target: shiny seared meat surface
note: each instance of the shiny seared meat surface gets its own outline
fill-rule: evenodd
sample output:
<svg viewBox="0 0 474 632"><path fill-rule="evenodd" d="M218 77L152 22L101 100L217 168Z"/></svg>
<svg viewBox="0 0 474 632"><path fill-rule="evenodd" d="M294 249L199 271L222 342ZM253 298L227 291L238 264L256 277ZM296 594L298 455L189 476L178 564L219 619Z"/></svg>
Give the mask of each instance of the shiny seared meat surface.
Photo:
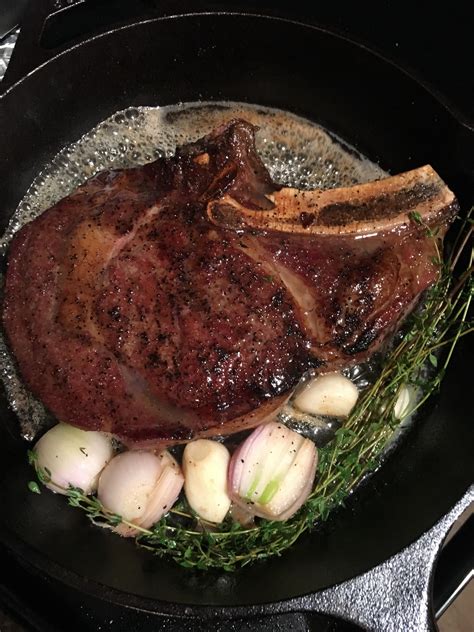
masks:
<svg viewBox="0 0 474 632"><path fill-rule="evenodd" d="M86 428L111 431L131 446L155 442L169 443L251 427L272 416L308 367L326 370L363 360L376 350L415 304L421 292L437 278L436 242L426 234L426 225L438 227L440 240L456 209L455 197L429 167L379 182L331 191L303 192L274 185L255 151L252 125L236 119L196 143L180 147L173 158L162 158L143 167L104 172L93 178L19 231L11 246L6 281L3 320L8 339L25 382L58 419Z"/></svg>

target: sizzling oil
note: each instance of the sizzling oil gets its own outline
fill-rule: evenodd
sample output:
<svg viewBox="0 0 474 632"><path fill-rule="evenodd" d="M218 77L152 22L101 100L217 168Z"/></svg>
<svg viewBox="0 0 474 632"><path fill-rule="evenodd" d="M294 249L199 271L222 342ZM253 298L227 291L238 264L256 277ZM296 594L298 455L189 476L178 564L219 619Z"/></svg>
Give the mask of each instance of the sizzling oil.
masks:
<svg viewBox="0 0 474 632"><path fill-rule="evenodd" d="M13 215L5 233L0 241L0 253L5 254L11 239L16 231L101 170L136 166L164 156L171 156L179 145L195 141L219 125L235 117L244 118L259 127L256 140L257 149L273 180L283 185L307 189L347 186L376 179L387 175L380 168L343 141L316 124L287 112L255 105L229 102L216 103L190 103L171 106L130 108L116 113L98 125L76 142L63 149L37 176ZM23 436L32 440L47 419L45 409L23 386L2 335L0 335L0 372L9 402L19 419Z"/></svg>

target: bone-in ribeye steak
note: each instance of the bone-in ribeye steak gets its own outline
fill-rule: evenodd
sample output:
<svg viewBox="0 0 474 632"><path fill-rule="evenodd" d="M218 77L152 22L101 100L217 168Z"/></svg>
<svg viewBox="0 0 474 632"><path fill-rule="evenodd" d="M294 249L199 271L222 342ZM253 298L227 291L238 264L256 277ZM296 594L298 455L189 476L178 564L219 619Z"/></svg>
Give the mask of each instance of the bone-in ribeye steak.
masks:
<svg viewBox="0 0 474 632"><path fill-rule="evenodd" d="M365 359L384 341L438 275L435 246L424 225L438 226L441 239L457 207L454 196L430 167L373 183L335 190L304 192L274 185L254 149L254 127L236 119L194 144L180 147L173 158L164 158L141 167L100 173L19 231L11 245L5 291L3 319L7 336L25 383L59 419L81 427L112 432L130 445L176 441L251 427L273 414L308 367L319 367L325 371ZM409 219L419 212L423 225Z"/></svg>

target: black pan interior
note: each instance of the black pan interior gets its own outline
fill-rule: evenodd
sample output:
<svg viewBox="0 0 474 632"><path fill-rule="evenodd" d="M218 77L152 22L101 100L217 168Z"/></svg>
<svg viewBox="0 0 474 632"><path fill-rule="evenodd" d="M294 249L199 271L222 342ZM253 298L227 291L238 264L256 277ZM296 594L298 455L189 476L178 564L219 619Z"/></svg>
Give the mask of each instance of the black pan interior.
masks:
<svg viewBox="0 0 474 632"><path fill-rule="evenodd" d="M472 196L472 175L467 164L474 145L470 131L455 120L434 97L399 69L363 48L323 30L283 20L252 16L222 15L193 15L149 21L117 30L91 40L50 61L10 89L0 100L0 146L9 150L0 152L0 219L2 228L38 171L58 151L112 113L131 105L163 105L185 101L230 99L283 108L325 125L393 173L430 162L466 204ZM459 348L439 397L386 463L329 523L319 531L301 539L293 549L280 558L229 575L193 573L138 551L132 543L91 527L81 512L67 507L63 499L44 493L37 497L26 490L31 475L15 417L2 399L0 434L0 536L4 543L28 564L81 589L121 602L161 611L177 611L185 604L232 606L270 602L311 593L361 573L406 546L442 516L462 494L474 479L472 414L468 396L473 355L472 342Z"/></svg>

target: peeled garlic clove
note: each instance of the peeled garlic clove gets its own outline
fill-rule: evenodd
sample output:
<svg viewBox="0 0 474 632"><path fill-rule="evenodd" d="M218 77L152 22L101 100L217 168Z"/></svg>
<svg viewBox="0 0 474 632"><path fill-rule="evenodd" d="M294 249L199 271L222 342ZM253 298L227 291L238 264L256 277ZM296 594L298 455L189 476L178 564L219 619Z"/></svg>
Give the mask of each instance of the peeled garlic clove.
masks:
<svg viewBox="0 0 474 632"><path fill-rule="evenodd" d="M188 443L184 451L182 463L185 479L184 488L187 500L192 509L205 520L215 523L220 523L225 517L229 509L231 501L227 491L227 477L230 458L229 452L225 446L215 441L202 439Z"/></svg>
<svg viewBox="0 0 474 632"><path fill-rule="evenodd" d="M111 460L100 476L98 488L98 498L106 509L111 512L119 515L126 521L147 529L157 522L164 514L168 512L176 501L183 485L184 479L178 464L172 456L166 451L159 454L142 450L123 452ZM123 524L118 526L116 530L123 535L135 535L138 531Z"/></svg>
<svg viewBox="0 0 474 632"><path fill-rule="evenodd" d="M412 386L408 385L402 385L399 390L397 398L394 405L394 415L396 419L401 420L405 418L410 415L414 408L416 403L416 391Z"/></svg>
<svg viewBox="0 0 474 632"><path fill-rule="evenodd" d="M86 494L91 494L96 490L100 473L113 456L114 452L111 440L107 435L94 431L85 431L64 423L59 423L43 435L37 443L34 449L37 459L37 467L51 478L50 482L45 483L47 487L56 492L66 494L69 486L79 487Z"/></svg>
<svg viewBox="0 0 474 632"><path fill-rule="evenodd" d="M295 396L292 401L292 404L301 411L314 415L320 415L334 417L347 417L351 412L357 401L359 394L357 387L347 378L339 373L334 372L318 376L307 383Z"/></svg>
<svg viewBox="0 0 474 632"><path fill-rule="evenodd" d="M232 500L238 505L257 516L273 520L286 520L294 514L306 500L312 489L317 465L317 451L313 442L290 430L280 423L270 422L257 428L233 454L229 469L229 489Z"/></svg>

